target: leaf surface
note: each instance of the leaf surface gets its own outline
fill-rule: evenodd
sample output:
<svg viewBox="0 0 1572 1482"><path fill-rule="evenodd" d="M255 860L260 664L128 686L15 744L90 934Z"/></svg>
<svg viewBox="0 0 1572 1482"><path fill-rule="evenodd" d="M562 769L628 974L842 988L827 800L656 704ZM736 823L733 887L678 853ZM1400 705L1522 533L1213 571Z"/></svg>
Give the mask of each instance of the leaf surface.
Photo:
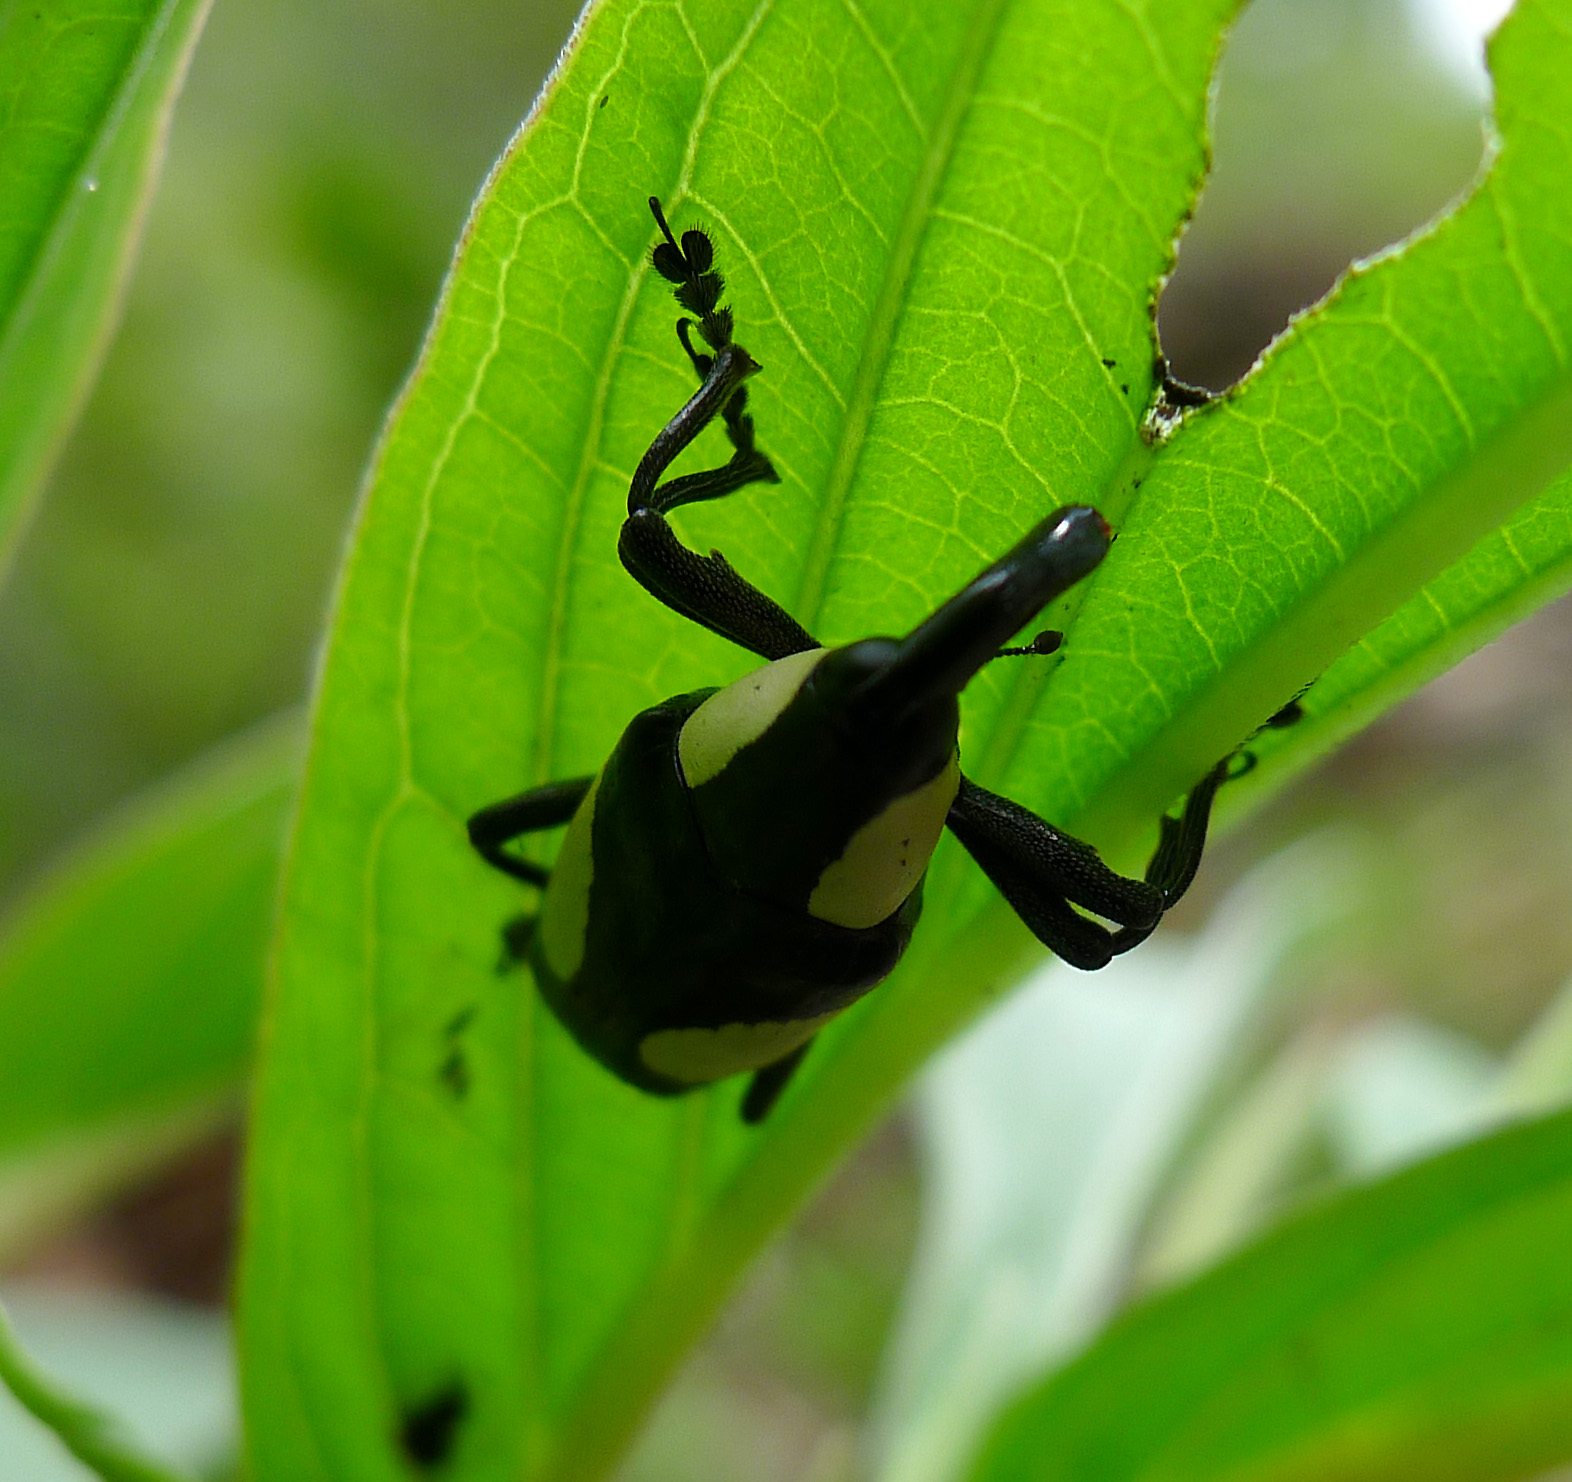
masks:
<svg viewBox="0 0 1572 1482"><path fill-rule="evenodd" d="M1193 1284L1150 1301L1119 1322L1084 1357L1011 1407L970 1475L978 1482L1229 1479L1238 1482L1336 1477L1354 1482L1414 1478L1483 1482L1535 1475L1572 1454L1572 1277L1564 1257L1572 1229L1572 1116L1566 1114L1511 1129L1339 1199L1298 1219Z"/></svg>
<svg viewBox="0 0 1572 1482"><path fill-rule="evenodd" d="M170 114L211 0L34 0L0 7L0 293L0 567L3 572L34 498L98 369L114 323L148 202L157 177Z"/></svg>
<svg viewBox="0 0 1572 1482"><path fill-rule="evenodd" d="M1327 303L1300 319L1236 393L1190 418L1162 449L1119 543L1089 597L1073 650L1052 679L1050 701L1058 747L1074 750L1069 807L1093 834L1129 832L1305 685L1326 677L1305 702L1315 722L1259 749L1313 755L1348 711L1358 723L1566 586L1572 451L1572 318L1572 106L1561 82L1572 45L1572 10L1561 0L1525 0L1491 45L1499 139L1490 171L1466 203L1396 252L1354 268ZM1116 748L1077 743L1110 729L1122 739Z"/></svg>
<svg viewBox="0 0 1572 1482"><path fill-rule="evenodd" d="M1024 938L957 850L940 849L917 942L899 974L830 1029L762 1130L738 1125L738 1085L661 1103L619 1085L576 1050L519 977L498 974L498 926L529 898L476 860L463 834L468 813L534 783L595 771L636 709L743 672L748 659L649 602L614 556L629 475L649 440L692 389L666 286L648 270L647 194L660 196L678 229L710 225L743 341L764 366L749 401L783 483L677 516L691 545L717 548L828 643L907 628L1055 505L1084 499L1124 527L1105 568L1043 620L1070 633L1062 664L997 665L967 691L962 746L969 770L1135 864L1160 811L1294 692L1542 491L1566 461L1571 272L1561 271L1572 160L1552 77L1566 59L1566 0L1531 5L1501 75L1505 149L1484 192L1424 241L1356 277L1237 394L1153 450L1140 431L1153 388L1149 304L1202 168L1205 87L1229 4L976 0L918 14L892 0L710 0L681 6L602 0L478 202L425 351L380 448L339 592L283 899L250 1172L241 1338L252 1464L259 1479L404 1476L401 1440L440 1414L445 1474L465 1478L599 1476L744 1261L928 1052L1019 971ZM1278 772L1317 742L1308 726L1274 761ZM688 467L723 457L711 431Z"/></svg>

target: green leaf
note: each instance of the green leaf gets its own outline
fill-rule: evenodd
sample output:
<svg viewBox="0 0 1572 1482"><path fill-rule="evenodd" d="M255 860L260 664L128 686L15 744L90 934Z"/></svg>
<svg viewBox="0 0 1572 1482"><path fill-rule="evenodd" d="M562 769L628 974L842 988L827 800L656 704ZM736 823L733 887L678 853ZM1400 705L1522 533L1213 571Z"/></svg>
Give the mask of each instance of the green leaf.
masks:
<svg viewBox="0 0 1572 1482"><path fill-rule="evenodd" d="M1270 786L1281 785L1289 771L1300 769L1464 657L1492 641L1520 619L1572 589L1572 478L1563 475L1408 601L1328 668L1316 685L1313 712L1291 737L1285 732L1264 738L1257 750L1273 758ZM1291 749L1280 758L1272 754L1290 741Z"/></svg>
<svg viewBox="0 0 1572 1482"><path fill-rule="evenodd" d="M68 855L17 903L0 926L0 1192L5 1195L0 1234L13 1236L24 1204L44 1200L53 1206L96 1182L126 1176L128 1127L140 1143L150 1129L172 1126L180 1136L194 1111L235 1093L251 1053L284 815L298 772L298 728L292 723L270 727L205 759L137 803Z"/></svg>
<svg viewBox="0 0 1572 1482"><path fill-rule="evenodd" d="M161 158L171 110L211 0L33 0L0 8L0 317L0 573L4 570L26 516L96 373L113 326Z"/></svg>
<svg viewBox="0 0 1572 1482"><path fill-rule="evenodd" d="M1563 0L1524 0L1491 46L1501 144L1488 175L1466 205L1397 252L1353 270L1330 301L1303 319L1236 394L1187 422L1164 448L1077 627L1075 644L1049 687L1057 747L1075 746L1060 804L1093 836L1129 834L1303 686L1327 674L1306 702L1313 720L1259 749L1279 761L1323 752L1350 711L1360 722L1572 581L1572 478L1572 276L1572 103L1563 84L1572 45L1572 10ZM1079 744L1082 737L1112 729L1119 747Z"/></svg>
<svg viewBox="0 0 1572 1482"><path fill-rule="evenodd" d="M1160 811L1310 678L1541 490L1565 460L1572 271L1563 271L1571 171L1555 69L1567 66L1566 0L1530 5L1501 88L1507 146L1482 196L1409 253L1370 268L1284 346L1249 387L1154 450L1140 430L1153 389L1149 304L1201 172L1206 85L1228 4L978 0L918 13L894 0L703 0L678 9L609 0L591 7L562 67L477 205L425 351L380 449L339 593L284 896L250 1171L241 1335L252 1463L258 1479L398 1478L400 1427L462 1395L447 1476L558 1478L599 1476L741 1265L922 1058L1020 970L1025 936L954 848L935 858L919 940L899 974L830 1029L762 1130L739 1127L736 1084L666 1104L621 1087L578 1052L519 977L497 974L498 927L527 897L476 860L464 837L470 811L534 783L595 770L634 711L668 695L736 677L748 659L651 604L616 563L630 470L692 386L666 286L648 272L647 194L713 229L743 341L763 364L750 401L783 483L678 516L692 545L717 548L829 643L908 627L1055 504L1086 499L1125 528L1103 571L1045 621L1071 632L1063 664L998 666L967 691L963 738L968 770L1135 863ZM719 461L716 431L693 456Z"/></svg>
<svg viewBox="0 0 1572 1482"><path fill-rule="evenodd" d="M1572 1455L1572 1272L1564 1256L1572 1233L1572 1115L1523 1125L1350 1194L1289 1224L1208 1276L1134 1310L1079 1361L1021 1400L1004 1418L971 1475L979 1482L1073 1477L1078 1482L1228 1478L1235 1482L1336 1477L1358 1482L1409 1477L1474 1482L1530 1476Z"/></svg>

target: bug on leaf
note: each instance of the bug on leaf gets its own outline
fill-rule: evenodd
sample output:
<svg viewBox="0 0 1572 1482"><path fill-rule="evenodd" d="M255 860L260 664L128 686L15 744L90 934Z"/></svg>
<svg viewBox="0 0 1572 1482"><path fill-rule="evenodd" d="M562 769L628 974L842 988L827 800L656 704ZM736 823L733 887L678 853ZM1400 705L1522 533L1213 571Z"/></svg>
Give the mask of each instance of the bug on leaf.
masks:
<svg viewBox="0 0 1572 1482"><path fill-rule="evenodd" d="M1230 770L1226 758L1195 786L1178 817L1163 817L1159 843L1141 880L1118 875L1086 844L963 776L958 762L959 696L976 672L1002 653L1051 653L1060 635L1045 632L1019 650L1000 646L1100 563L1113 537L1099 513L1085 505L1057 509L904 637L874 637L826 649L781 607L714 553L702 557L681 544L666 517L674 508L779 478L756 442L744 384L760 368L736 338L709 236L692 228L676 240L655 197L649 202L662 236L651 259L685 311L676 333L702 384L651 443L632 478L618 552L627 571L664 605L768 661L730 686L676 696L635 716L600 773L545 785L480 810L469 821L470 841L491 865L544 891L538 912L504 930L512 955L526 959L545 1000L580 1046L627 1083L663 1096L751 1072L740 1113L750 1123L765 1117L821 1027L892 972L917 926L928 859L947 825L1041 942L1073 966L1095 970L1146 938L1188 886L1200 862L1213 795ZM734 451L722 466L660 482L673 460L718 417ZM521 836L566 824L568 831L551 872L506 847Z"/></svg>

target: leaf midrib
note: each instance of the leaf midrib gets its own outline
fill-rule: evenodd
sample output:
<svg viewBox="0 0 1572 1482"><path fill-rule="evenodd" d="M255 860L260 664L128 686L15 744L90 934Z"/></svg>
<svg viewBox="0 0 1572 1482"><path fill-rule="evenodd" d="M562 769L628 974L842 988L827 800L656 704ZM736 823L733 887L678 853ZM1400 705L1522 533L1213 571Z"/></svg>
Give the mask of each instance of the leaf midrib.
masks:
<svg viewBox="0 0 1572 1482"><path fill-rule="evenodd" d="M540 707L536 735L535 781L540 785L550 780L557 765L557 721L562 653L567 629L571 575L582 524L583 507L591 478L603 462L604 415L616 366L625 347L627 326L650 265L646 254L640 252L629 270L628 281L602 359L586 424L579 466L564 506L563 521L553 573L552 602L543 649ZM675 202L688 196L699 141L721 84L736 70L776 0L759 0L728 56L710 69L690 128L681 165L668 199ZM623 63L621 50L589 96L601 96Z"/></svg>
<svg viewBox="0 0 1572 1482"><path fill-rule="evenodd" d="M604 418L612 380L626 343L627 328L651 263L642 251L629 267L627 281L601 361L586 424L578 470L565 502L553 573L552 600L543 647L541 693L536 733L535 780L541 784L553 777L557 764L561 661L568 625L571 578L590 481L603 462ZM709 69L689 132L677 178L666 199L676 203L688 195L699 144L719 89L740 64L776 0L759 0L728 55ZM550 1428L540 1383L538 1263L528 1218L520 1220L520 1304L531 1335L524 1345L532 1393L530 1452L537 1456L542 1448L539 1432ZM539 1004L535 995L526 995L519 1008L519 1074L513 1086L518 1126L527 1127L532 1119L532 1056L529 1051ZM524 1154L515 1179L523 1211L538 1204L533 1139L520 1135L517 1144ZM684 1159L682 1186L674 1192L675 1208L692 1198L691 1184L700 1176L700 1159ZM588 95L601 96L624 62L624 47ZM694 41L700 61L706 60Z"/></svg>
<svg viewBox="0 0 1572 1482"><path fill-rule="evenodd" d="M169 24L170 17L182 0L165 0L153 16L142 23L143 33L122 76L121 83L106 100L95 126L90 130L78 164L51 205L51 225L37 245L8 310L0 313L0 366L5 364L22 329L30 318L29 309L37 295L41 281L47 276L46 268L58 260L61 240L79 213L72 203L79 201L85 181L91 178L124 120L130 103Z"/></svg>
<svg viewBox="0 0 1572 1482"><path fill-rule="evenodd" d="M864 343L825 498L820 508L794 611L810 630L822 606L827 576L844 523L844 512L905 304L919 248L931 217L939 183L945 178L962 122L969 110L982 67L990 55L1009 0L982 0L947 84L944 101L908 199ZM549 1465L556 1471L569 1461L571 1476L590 1476L622 1448L633 1425L642 1417L643 1405L628 1405L619 1424L587 1423L579 1403L571 1403L559 1417L556 1434L587 1442L598 1439L598 1458L566 1455L559 1445ZM624 1309L609 1331L577 1394L595 1396L597 1377L618 1364L617 1351L637 1322L638 1304ZM697 134L695 130L678 188L686 195ZM725 1294L725 1287L695 1295L701 1305L713 1308ZM653 1368L637 1386L651 1396L663 1369ZM662 1265L669 1272L679 1264L682 1251L671 1247ZM662 1356L666 1371L674 1366L680 1354L674 1350ZM755 19L774 2L764 0Z"/></svg>
<svg viewBox="0 0 1572 1482"><path fill-rule="evenodd" d="M1010 0L981 0L948 82L942 107L931 132L902 216L869 323L823 499L819 509L792 612L811 633L821 616L829 573L845 524L845 509L866 443L868 430L909 295L918 252L931 221L940 183L946 178L961 124L971 109L983 64L992 54L999 23Z"/></svg>
<svg viewBox="0 0 1572 1482"><path fill-rule="evenodd" d="M115 309L130 282L134 252L151 200L151 181L156 172L156 156L150 152L138 162L138 177L126 215L124 237L115 253L96 323L90 324L75 368L68 368L56 414L21 430L9 450L0 446L0 582L14 560L36 499L87 394L116 321ZM0 381L8 375L19 344L37 318L38 298L64 251L64 241L79 220L85 198L84 181L103 174L103 163L118 141L146 76L153 69L161 44L185 0L165 0L149 20L116 89L104 109L62 197L57 200L53 220L23 276L9 311L0 315ZM186 69L212 0L191 0L197 10L171 74L177 80ZM167 132L174 93L167 90L154 129Z"/></svg>

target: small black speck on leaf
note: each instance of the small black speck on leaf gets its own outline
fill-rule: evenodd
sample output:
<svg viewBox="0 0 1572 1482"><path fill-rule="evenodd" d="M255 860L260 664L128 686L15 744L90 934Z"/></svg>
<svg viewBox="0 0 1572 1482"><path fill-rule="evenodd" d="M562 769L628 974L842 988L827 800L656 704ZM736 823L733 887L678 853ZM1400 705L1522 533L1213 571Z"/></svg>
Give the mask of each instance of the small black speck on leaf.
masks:
<svg viewBox="0 0 1572 1482"><path fill-rule="evenodd" d="M609 100L609 95L603 95L599 101L598 108L603 109L607 104Z"/></svg>
<svg viewBox="0 0 1572 1482"><path fill-rule="evenodd" d="M1130 389L1129 384L1127 383L1121 383L1120 389L1123 394L1128 394Z"/></svg>
<svg viewBox="0 0 1572 1482"><path fill-rule="evenodd" d="M1113 369L1117 367L1117 360L1110 358L1102 358L1101 362L1105 368Z"/></svg>

